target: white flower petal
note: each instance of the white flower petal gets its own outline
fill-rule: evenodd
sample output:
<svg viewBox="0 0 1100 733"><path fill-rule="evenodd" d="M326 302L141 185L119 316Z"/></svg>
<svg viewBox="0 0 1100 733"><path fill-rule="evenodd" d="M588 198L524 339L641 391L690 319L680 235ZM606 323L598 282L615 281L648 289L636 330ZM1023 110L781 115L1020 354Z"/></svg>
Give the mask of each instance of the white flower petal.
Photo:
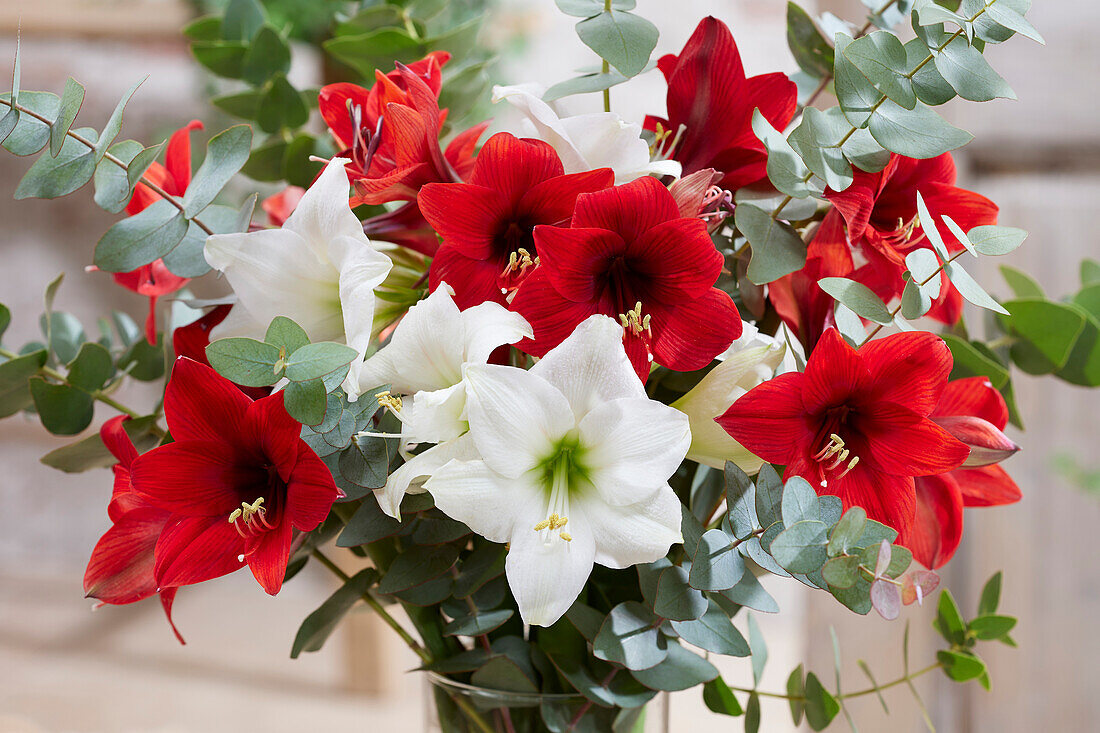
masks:
<svg viewBox="0 0 1100 733"><path fill-rule="evenodd" d="M624 398L599 405L581 420L579 430L584 453L582 458L589 478L605 502L620 506L635 503L647 498L667 481L685 457L691 440L688 417L681 412L653 400Z"/></svg>
<svg viewBox="0 0 1100 733"><path fill-rule="evenodd" d="M682 542L681 527L682 516L681 503L667 482L647 501L624 506L612 506L598 500L575 499L575 504L581 504L596 541L595 562L610 568L625 568L632 565L652 562L666 555L673 544Z"/></svg>
<svg viewBox="0 0 1100 733"><path fill-rule="evenodd" d="M465 362L483 364L487 362L493 350L502 345L519 343L523 338L533 338L533 330L529 323L519 314L508 310L500 304L493 302L484 302L462 311L461 316L464 329L465 347Z"/></svg>
<svg viewBox="0 0 1100 733"><path fill-rule="evenodd" d="M506 366L469 364L464 368L467 387L467 407L472 436L483 459L494 470L513 479L530 470L548 458L556 443L575 427L576 421L564 395L544 379L528 371Z"/></svg>
<svg viewBox="0 0 1100 733"><path fill-rule="evenodd" d="M594 315L579 324L571 335L544 356L530 371L548 381L566 396L576 416L581 418L597 405L610 400L629 397L647 399L643 386L627 357L622 342L622 326L613 319L602 315Z"/></svg>
<svg viewBox="0 0 1100 733"><path fill-rule="evenodd" d="M417 493L418 486L442 467L453 460L471 460L477 457L476 449L468 435L454 440L439 444L412 457L390 475L384 488L374 493L383 512L394 518L400 519L400 504L406 493Z"/></svg>
<svg viewBox="0 0 1100 733"><path fill-rule="evenodd" d="M286 220L283 228L297 233L321 251L330 240L338 236L353 237L369 248L370 243L363 231L361 223L350 209L349 200L350 184L344 167L349 161L344 158L333 158L305 193L291 215Z"/></svg>
<svg viewBox="0 0 1100 733"><path fill-rule="evenodd" d="M453 460L435 471L425 485L426 490L432 494L437 507L451 518L465 523L475 532L491 541L504 543L510 541L518 520L537 514L533 507L546 505L541 490L523 476L517 479L507 478L495 472L480 460ZM532 529L539 519L529 522Z"/></svg>
<svg viewBox="0 0 1100 733"><path fill-rule="evenodd" d="M669 174L679 177L681 170L680 163L671 160L651 162L649 146L641 137L642 129L638 124L625 122L617 113L597 112L560 119L560 123L566 135L573 143L589 169L608 167L616 172L615 184L620 185L650 174Z"/></svg>
<svg viewBox="0 0 1100 733"><path fill-rule="evenodd" d="M222 272L238 297L238 302L252 317L253 327L247 335L262 338L267 326L274 317L284 315L301 325L313 341L343 339L343 326L339 306L339 291L336 273L332 265L318 257L300 236L291 231L272 229L244 234L213 235L206 240L204 253L209 264ZM220 325L212 331L212 339L221 338L228 329ZM238 321L238 331L243 325Z"/></svg>
<svg viewBox="0 0 1100 733"><path fill-rule="evenodd" d="M493 90L493 102L506 101L524 113L535 130L535 136L551 145L559 155L566 173L573 173L591 170L574 141L570 138L555 109L549 104L542 100L541 95L546 91L541 86L532 84L508 86L495 86Z"/></svg>
<svg viewBox="0 0 1100 733"><path fill-rule="evenodd" d="M784 348L773 343L727 352L725 360L709 372L692 390L671 405L689 416L692 440L688 455L689 459L721 470L728 459L750 474L757 472L763 462L731 437L715 420L729 408L735 400L771 376L784 354Z"/></svg>
<svg viewBox="0 0 1100 733"><path fill-rule="evenodd" d="M568 528L573 540L567 542L556 536L548 542L544 541L542 532L536 532L532 527L545 518L544 509L540 513L531 507L517 518L506 562L506 576L524 623L537 626L549 626L556 622L575 601L591 574L595 552L595 541L593 531L579 507L570 512Z"/></svg>
<svg viewBox="0 0 1100 733"><path fill-rule="evenodd" d="M452 386L462 381L463 347L460 337L463 326L461 315L446 287L439 287L426 298L412 306L396 327L389 343L367 361L362 369L360 384L364 390L389 383L395 393L410 394L423 390L437 390Z"/></svg>
<svg viewBox="0 0 1100 733"><path fill-rule="evenodd" d="M466 418L466 384L461 382L446 388L432 391L420 391L405 400L401 413L403 423L402 434L405 439L411 442L441 442L454 439L468 431L468 424Z"/></svg>

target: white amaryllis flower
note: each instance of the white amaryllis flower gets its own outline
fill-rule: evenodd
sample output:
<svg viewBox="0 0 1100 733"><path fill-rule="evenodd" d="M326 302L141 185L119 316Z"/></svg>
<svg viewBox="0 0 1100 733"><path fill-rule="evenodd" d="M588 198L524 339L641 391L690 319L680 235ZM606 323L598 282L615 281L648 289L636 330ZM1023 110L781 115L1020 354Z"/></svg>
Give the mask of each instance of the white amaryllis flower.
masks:
<svg viewBox="0 0 1100 733"><path fill-rule="evenodd" d="M737 442L715 421L739 398L757 385L779 373L793 370L795 366L789 350L782 341L760 333L752 324L744 323L742 335L724 352L717 357L722 363L712 369L692 390L670 405L686 414L690 420L692 440L687 456L690 460L719 469L723 468L728 459L750 475L758 472L764 461Z"/></svg>
<svg viewBox="0 0 1100 733"><path fill-rule="evenodd" d="M429 475L436 469L456 457L474 457L463 441L455 441L468 430L466 410L467 392L462 369L467 364L485 364L496 347L517 342L533 335L531 327L523 317L494 302L487 302L460 311L453 300L453 290L442 282L429 296L412 307L396 327L389 343L366 361L358 372L360 394L388 383L392 394L403 396L400 402L390 400L402 422L402 443L440 443L434 447L412 457L389 477L386 487L378 493L379 504L387 514L398 518L401 500L415 480Z"/></svg>
<svg viewBox="0 0 1100 733"><path fill-rule="evenodd" d="M558 620L579 595L595 563L616 569L654 561L666 555L671 545L681 541L681 504L667 482L685 456L690 440L688 420L684 414L648 398L625 353L619 323L598 314L581 323L571 335L530 370L491 365L466 366L470 436L478 457L473 460L455 459L433 473L425 485L441 510L493 542L510 543L506 566L507 578L525 624L548 626Z"/></svg>
<svg viewBox="0 0 1100 733"><path fill-rule="evenodd" d="M212 339L234 336L263 337L270 322L277 316L289 317L303 328L312 341L343 341L360 353L360 359L353 363L343 387L353 399L358 396L358 371L370 342L375 306L374 288L384 281L392 266L391 260L373 247L349 205L350 184L343 169L348 160L334 157L303 197L282 228L209 236L204 249L205 258L213 268L222 272L238 298L228 317L211 332Z"/></svg>
<svg viewBox="0 0 1100 733"><path fill-rule="evenodd" d="M567 117L561 117L553 104L541 100L546 88L536 84L523 84L512 86L494 86L492 102L507 101L525 114L526 118L522 122L525 134L545 141L556 150L567 174L582 172L607 167L614 171L617 186L647 175L670 175L678 177L681 173L681 164L673 160L651 161L649 146L641 137L641 126L623 120L619 115L609 112L590 113Z"/></svg>

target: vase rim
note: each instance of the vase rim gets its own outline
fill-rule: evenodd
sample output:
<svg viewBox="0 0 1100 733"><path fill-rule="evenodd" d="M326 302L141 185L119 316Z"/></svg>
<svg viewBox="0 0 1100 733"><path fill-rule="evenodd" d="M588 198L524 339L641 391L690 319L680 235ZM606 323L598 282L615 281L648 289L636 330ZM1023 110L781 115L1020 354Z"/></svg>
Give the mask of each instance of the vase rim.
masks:
<svg viewBox="0 0 1100 733"><path fill-rule="evenodd" d="M553 701L562 702L588 699L579 693L554 693L528 692L494 689L457 681L436 672L428 670L426 672L428 678L432 683L442 687L446 687L473 695L490 696L515 702L532 702Z"/></svg>

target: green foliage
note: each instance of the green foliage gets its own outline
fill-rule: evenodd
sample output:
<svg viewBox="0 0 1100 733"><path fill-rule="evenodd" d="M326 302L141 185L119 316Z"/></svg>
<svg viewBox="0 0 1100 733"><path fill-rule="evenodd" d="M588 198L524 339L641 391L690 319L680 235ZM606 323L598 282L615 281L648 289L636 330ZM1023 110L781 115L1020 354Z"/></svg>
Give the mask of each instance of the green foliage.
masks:
<svg viewBox="0 0 1100 733"><path fill-rule="evenodd" d="M577 24L576 31L579 37L584 43L623 75L629 78L641 73L648 63L658 38L658 29L650 22L630 12L612 9L584 19Z"/></svg>
<svg viewBox="0 0 1100 733"><path fill-rule="evenodd" d="M787 223L778 221L761 208L743 202L736 207L734 219L736 227L745 237L752 247L753 256L748 266L747 278L756 285L766 284L804 267L806 259L806 245L796 231Z"/></svg>
<svg viewBox="0 0 1100 733"><path fill-rule="evenodd" d="M821 278L818 283L821 289L857 314L874 322L889 325L893 320L893 315L879 297L865 285L847 278L837 277Z"/></svg>
<svg viewBox="0 0 1100 733"><path fill-rule="evenodd" d="M787 38L788 46L796 62L803 71L816 78L831 76L834 64L832 47L828 41L821 33L808 14L800 6L793 2L787 2Z"/></svg>
<svg viewBox="0 0 1100 733"><path fill-rule="evenodd" d="M367 568L346 580L343 585L303 621L296 635L290 654L291 658L296 658L304 651L319 651L345 614L369 591L370 587L377 581L378 573L374 568Z"/></svg>

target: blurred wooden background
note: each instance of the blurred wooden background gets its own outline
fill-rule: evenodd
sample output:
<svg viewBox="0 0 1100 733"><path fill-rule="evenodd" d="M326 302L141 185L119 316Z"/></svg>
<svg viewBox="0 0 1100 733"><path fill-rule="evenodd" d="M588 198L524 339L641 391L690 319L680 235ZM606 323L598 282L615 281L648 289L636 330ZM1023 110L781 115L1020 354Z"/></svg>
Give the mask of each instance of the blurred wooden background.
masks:
<svg viewBox="0 0 1100 733"><path fill-rule="evenodd" d="M322 652L292 662L285 657L298 623L332 588L328 577L306 573L273 602L242 574L181 593L176 617L191 645L177 649L154 603L88 614L79 589L86 555L107 524L108 473L66 476L39 465L36 458L59 443L34 423L13 419L0 422L0 463L6 471L0 495L0 731L200 731L366 727L418 731L422 692L407 654L365 614L354 616ZM1100 395L1057 382L1017 377L1018 397L1029 431L1013 437L1026 448L1007 465L1026 495L1019 506L969 511L963 545L943 577L971 613L982 581L999 568L1005 570L1004 612L1021 615L1018 650L987 647L994 690L955 685L930 674L918 684L939 731L1094 730L1100 717L1100 643L1091 623L1100 613L1100 575L1093 533L1100 524L1100 497L1085 493L1054 470L1055 455L1070 454L1085 468L1100 468L1096 447ZM1092 39L1100 5L1043 1L1028 16L1049 42L1045 48L1020 38L989 52L992 63L1015 88L1021 101L950 105L948 115L978 138L958 159L964 184L999 203L1002 223L1030 229L1032 237L1006 262L1033 272L1052 296L1074 289L1078 260L1100 255L1094 219L1100 188L1100 129L1095 98L1100 53ZM17 25L23 24L23 88L58 90L70 73L88 86L83 118L100 125L124 89L139 75L151 75L127 110L125 134L152 141L195 116L219 123L203 99L205 80L190 60L177 30L192 11L183 0L0 0L0 77L6 75ZM10 340L32 339L44 284L60 270L68 272L58 303L89 322L116 306L142 318L143 300L109 284L105 275L83 272L95 240L114 219L96 208L84 190L61 202L13 201L10 195L29 162L0 154L0 298L15 314ZM865 686L855 660L866 658L882 683L900 670L901 624L853 617L828 598L782 582L773 586L785 614L762 620L773 652L764 687L779 690L792 666L805 657L823 680L832 680L831 625L843 641L846 689ZM793 67L785 45L782 0L639 0L639 11L662 27L661 53L678 50L699 18L711 12L731 24L750 74ZM497 67L503 81L555 81L591 60L551 1L502 0L501 22L533 34L516 57ZM904 687L886 694L893 715L887 718L872 695L849 705L861 730L916 733L925 727ZM664 83L652 73L613 94L615 109L631 120L659 110ZM695 691L672 698L673 731L739 729L741 722L707 717ZM913 667L930 662L933 646L930 609L911 610ZM765 703L765 730L790 730L785 703ZM863 11L858 0L820 0L818 9L857 19ZM982 282L999 295L1007 293L992 262ZM726 660L731 677L747 679L747 663ZM317 59L295 70L308 77ZM136 388L135 403L149 397Z"/></svg>

